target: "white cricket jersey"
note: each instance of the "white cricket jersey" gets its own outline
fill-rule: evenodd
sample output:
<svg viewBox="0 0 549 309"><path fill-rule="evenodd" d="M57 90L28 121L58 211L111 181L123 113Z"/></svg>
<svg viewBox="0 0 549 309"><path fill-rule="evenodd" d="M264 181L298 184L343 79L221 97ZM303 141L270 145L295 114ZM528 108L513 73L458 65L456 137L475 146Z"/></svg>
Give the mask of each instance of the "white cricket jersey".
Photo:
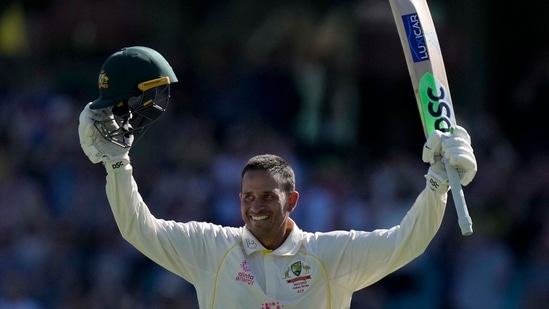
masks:
<svg viewBox="0 0 549 309"><path fill-rule="evenodd" d="M131 165L127 164L120 169L108 169L106 191L115 219L123 237L136 248L150 259L194 285L200 308L239 309L331 309L350 308L352 293L368 286L408 263L424 251L441 224L446 203L446 194L441 195L428 189L422 191L414 204L400 224L390 229L381 229L370 232L360 231L340 231L312 233L301 231L296 224L283 245L275 250L268 250L244 227L226 227L209 223L192 221L186 223L157 219L150 212L138 191L137 185L133 178Z"/></svg>

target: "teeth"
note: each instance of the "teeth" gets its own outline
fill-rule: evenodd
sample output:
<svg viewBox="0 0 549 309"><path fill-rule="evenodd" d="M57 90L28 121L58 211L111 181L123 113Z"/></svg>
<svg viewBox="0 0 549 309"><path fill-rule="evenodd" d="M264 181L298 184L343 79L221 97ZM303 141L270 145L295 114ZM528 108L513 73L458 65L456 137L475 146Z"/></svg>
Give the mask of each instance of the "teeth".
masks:
<svg viewBox="0 0 549 309"><path fill-rule="evenodd" d="M265 215L266 216L252 216L250 217L254 220L263 220L269 217Z"/></svg>

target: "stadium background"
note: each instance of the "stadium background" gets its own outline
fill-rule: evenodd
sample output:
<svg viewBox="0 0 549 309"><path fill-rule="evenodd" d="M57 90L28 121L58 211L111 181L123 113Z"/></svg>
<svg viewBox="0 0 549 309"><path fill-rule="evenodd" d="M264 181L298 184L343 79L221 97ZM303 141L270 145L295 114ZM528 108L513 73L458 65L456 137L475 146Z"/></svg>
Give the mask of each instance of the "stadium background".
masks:
<svg viewBox="0 0 549 309"><path fill-rule="evenodd" d="M104 169L90 163L80 150L76 128L79 111L98 95L96 83L99 67L110 54L123 46L144 45L157 49L170 61L180 81L172 87L173 100L168 111L131 152L140 189L155 216L176 220L207 220L222 224L240 225L237 197L240 167L251 154L273 151L289 159L297 171L300 202L293 218L306 230L386 228L398 222L424 184L422 178L427 166L421 162L421 147L424 139L399 41L387 0L297 1L134 1L124 0L20 1L6 0L0 6L0 309L14 308L14 300L30 308L197 308L193 288L143 257L120 238L104 194ZM450 200L442 229L424 255L394 274L355 295L352 309L395 308L548 308L549 300L549 161L543 104L549 103L549 33L546 21L548 3L536 0L520 5L510 1L430 1L445 59L458 120L471 133L479 167L477 178L465 191L475 231L472 237L461 237Z"/></svg>

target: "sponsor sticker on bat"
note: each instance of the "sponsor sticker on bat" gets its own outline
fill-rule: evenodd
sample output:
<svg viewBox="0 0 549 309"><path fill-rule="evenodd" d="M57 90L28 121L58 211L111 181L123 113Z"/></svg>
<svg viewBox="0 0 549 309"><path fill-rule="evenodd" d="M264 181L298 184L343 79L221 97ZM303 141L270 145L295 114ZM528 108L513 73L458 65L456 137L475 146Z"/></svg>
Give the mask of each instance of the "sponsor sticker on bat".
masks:
<svg viewBox="0 0 549 309"><path fill-rule="evenodd" d="M418 87L421 99L422 111L422 116L428 134L432 133L434 130L438 130L442 132L449 132L453 129L454 121L452 113L452 104L448 89L446 89L442 83L432 74L428 72L421 77Z"/></svg>
<svg viewBox="0 0 549 309"><path fill-rule="evenodd" d="M402 15L403 24L406 32L406 36L408 41L412 58L414 62L419 62L429 60L429 56L426 39L424 33L419 17L417 13Z"/></svg>

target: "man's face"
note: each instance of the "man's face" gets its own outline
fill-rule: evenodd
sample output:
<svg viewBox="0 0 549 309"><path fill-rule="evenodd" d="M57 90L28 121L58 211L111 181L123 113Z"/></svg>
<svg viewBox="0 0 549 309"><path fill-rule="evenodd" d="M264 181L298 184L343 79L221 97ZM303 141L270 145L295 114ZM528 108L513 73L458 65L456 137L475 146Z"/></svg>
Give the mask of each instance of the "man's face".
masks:
<svg viewBox="0 0 549 309"><path fill-rule="evenodd" d="M256 170L245 172L242 181L242 192L240 193L241 207L241 214L246 225L255 237L268 249L275 249L286 239L286 223L290 213L296 205L298 196L297 192L288 193L282 192L276 178L271 175L266 171Z"/></svg>

